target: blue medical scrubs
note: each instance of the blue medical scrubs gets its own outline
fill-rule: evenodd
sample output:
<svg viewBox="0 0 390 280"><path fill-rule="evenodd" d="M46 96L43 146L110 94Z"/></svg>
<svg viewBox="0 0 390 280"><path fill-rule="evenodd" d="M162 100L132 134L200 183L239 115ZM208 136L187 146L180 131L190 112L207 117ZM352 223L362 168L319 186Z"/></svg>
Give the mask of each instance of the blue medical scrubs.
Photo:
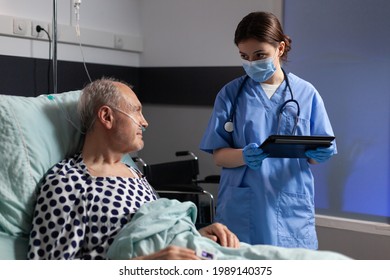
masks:
<svg viewBox="0 0 390 280"><path fill-rule="evenodd" d="M222 168L216 213L216 221L224 224L237 235L240 240L251 244L267 244L285 247L298 247L318 249L318 244L315 227L314 192L314 180L307 159L271 158L265 158L259 170L253 170L245 166L234 168ZM291 134L294 127L297 110L296 104L290 102L280 115L279 112L282 104L291 97L284 80L270 100L266 95L260 84L248 78L238 98L233 122L234 130L230 133L225 131L224 125L229 118L238 89L243 80L242 76L225 85L217 95L212 115L200 145L201 150L211 153L216 149L228 147L237 148L242 148L251 143L261 144L270 134L277 134L279 114L280 118L279 134ZM323 101L316 89L312 85L289 72L288 77L295 99L300 103L300 116L295 135L334 135Z"/></svg>

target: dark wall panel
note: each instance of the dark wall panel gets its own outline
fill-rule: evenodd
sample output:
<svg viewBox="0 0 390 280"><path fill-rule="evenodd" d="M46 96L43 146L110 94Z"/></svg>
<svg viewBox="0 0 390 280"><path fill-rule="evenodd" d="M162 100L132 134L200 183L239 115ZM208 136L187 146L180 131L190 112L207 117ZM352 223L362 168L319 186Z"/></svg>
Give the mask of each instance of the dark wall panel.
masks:
<svg viewBox="0 0 390 280"><path fill-rule="evenodd" d="M229 81L244 74L242 67L154 67L152 68L140 68L140 83L143 103L183 105L200 106L213 106L216 95L223 85Z"/></svg>
<svg viewBox="0 0 390 280"><path fill-rule="evenodd" d="M104 76L107 77L112 77L117 79L122 80L134 86L135 92L139 91L139 69L135 67L115 66L111 65L95 64L87 64L88 71L93 81ZM75 85L74 89L79 89L84 87L89 81L87 74L82 63L74 62L67 62L61 61L58 65L58 92L64 91L70 89L70 85Z"/></svg>
<svg viewBox="0 0 390 280"><path fill-rule="evenodd" d="M92 80L106 76L125 81L134 86L134 90L144 104L160 104L202 106L212 106L219 90L229 81L244 74L242 67L148 67L142 68L86 63ZM27 96L36 96L42 94L53 93L52 68L51 60L0 55L0 73L1 77L0 88L0 94ZM57 70L57 93L83 88L89 81L82 62L58 61Z"/></svg>
<svg viewBox="0 0 390 280"><path fill-rule="evenodd" d="M52 68L52 64L50 60L41 59L7 56L0 55L0 94L27 96L35 96L48 93L53 93ZM57 93L83 88L89 81L88 77L85 71L83 64L79 62L58 61L57 70ZM86 64L92 80L103 77L101 76L112 77L126 81L134 86L135 91L139 91L139 69L135 67L129 67L108 65L88 63Z"/></svg>

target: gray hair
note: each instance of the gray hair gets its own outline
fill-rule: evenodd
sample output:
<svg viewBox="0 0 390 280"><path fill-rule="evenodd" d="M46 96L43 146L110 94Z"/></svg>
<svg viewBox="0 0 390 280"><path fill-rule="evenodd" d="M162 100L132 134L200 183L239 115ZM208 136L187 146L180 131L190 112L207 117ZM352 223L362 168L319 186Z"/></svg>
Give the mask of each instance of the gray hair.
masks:
<svg viewBox="0 0 390 280"><path fill-rule="evenodd" d="M123 97L118 88L115 84L115 82L119 82L128 85L125 83L112 78L101 78L90 83L83 89L79 100L77 109L79 114L82 130L85 133L89 132L92 128L96 119L96 114L98 110L101 106L106 105L114 108L118 107L120 103L123 99Z"/></svg>

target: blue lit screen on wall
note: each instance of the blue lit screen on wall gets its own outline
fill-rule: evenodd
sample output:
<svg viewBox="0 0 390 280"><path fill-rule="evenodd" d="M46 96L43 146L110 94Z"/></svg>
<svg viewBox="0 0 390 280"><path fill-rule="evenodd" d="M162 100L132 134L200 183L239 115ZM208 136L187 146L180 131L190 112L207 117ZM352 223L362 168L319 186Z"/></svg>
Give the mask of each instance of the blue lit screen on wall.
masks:
<svg viewBox="0 0 390 280"><path fill-rule="evenodd" d="M337 140L338 154L327 163L313 166L316 190L316 204L317 212L332 215L376 220L390 222L390 55L390 38L388 28L390 24L388 13L390 9L390 0L376 0L372 2L362 0L346 1L331 0L325 2L321 1L299 0L297 1L285 1L284 14L285 33L292 37L292 48L285 68L313 84L323 97Z"/></svg>

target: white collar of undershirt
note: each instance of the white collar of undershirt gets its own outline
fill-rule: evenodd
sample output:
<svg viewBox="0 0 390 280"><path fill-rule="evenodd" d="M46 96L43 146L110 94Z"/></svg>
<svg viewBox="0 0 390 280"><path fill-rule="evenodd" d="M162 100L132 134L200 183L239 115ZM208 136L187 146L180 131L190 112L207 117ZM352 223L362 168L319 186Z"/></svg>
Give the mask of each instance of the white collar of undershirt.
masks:
<svg viewBox="0 0 390 280"><path fill-rule="evenodd" d="M261 85L268 98L271 99L271 98L274 94L280 85L281 84L273 84L261 83Z"/></svg>

